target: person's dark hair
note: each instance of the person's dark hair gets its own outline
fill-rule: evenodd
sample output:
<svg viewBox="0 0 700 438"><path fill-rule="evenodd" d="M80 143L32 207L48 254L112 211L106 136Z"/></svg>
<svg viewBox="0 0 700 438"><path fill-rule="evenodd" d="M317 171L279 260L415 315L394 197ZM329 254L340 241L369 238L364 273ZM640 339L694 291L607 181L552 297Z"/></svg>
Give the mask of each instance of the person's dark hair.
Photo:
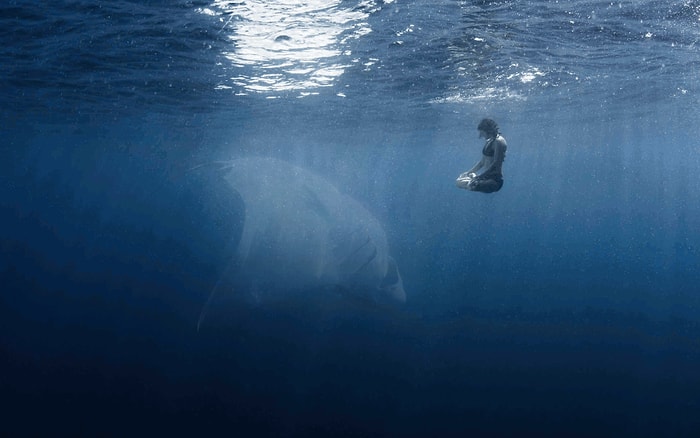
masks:
<svg viewBox="0 0 700 438"><path fill-rule="evenodd" d="M490 134L498 134L499 130L498 125L494 120L487 118L483 118L485 119L482 119L478 126L478 130L482 130Z"/></svg>

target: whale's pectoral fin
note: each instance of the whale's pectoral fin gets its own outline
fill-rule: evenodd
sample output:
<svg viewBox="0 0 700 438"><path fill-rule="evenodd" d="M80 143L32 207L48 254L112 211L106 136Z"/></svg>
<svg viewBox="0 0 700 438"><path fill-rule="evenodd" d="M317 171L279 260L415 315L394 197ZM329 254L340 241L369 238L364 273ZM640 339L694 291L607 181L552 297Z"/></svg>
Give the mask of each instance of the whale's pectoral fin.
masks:
<svg viewBox="0 0 700 438"><path fill-rule="evenodd" d="M380 285L380 289L387 294L393 299L402 302L406 302L406 294L403 286L403 282L396 263L392 257L388 257L388 261L387 272Z"/></svg>
<svg viewBox="0 0 700 438"><path fill-rule="evenodd" d="M230 278L237 269L237 263L233 258L225 267L222 273L212 288L208 297L201 310L197 323L197 332L199 332L201 327L205 320L210 310L213 301L222 293L221 289L230 286Z"/></svg>

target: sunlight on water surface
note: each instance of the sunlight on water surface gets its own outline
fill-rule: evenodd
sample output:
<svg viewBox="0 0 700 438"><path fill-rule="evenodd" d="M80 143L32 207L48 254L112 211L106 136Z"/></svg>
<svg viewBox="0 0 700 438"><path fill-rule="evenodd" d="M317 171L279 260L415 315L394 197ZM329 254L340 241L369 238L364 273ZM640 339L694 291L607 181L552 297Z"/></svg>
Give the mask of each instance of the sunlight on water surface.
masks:
<svg viewBox="0 0 700 438"><path fill-rule="evenodd" d="M290 0L273 2L254 0L235 3L224 1L215 1L209 9L201 9L200 13L218 16L222 24L221 31L227 33L232 47L224 54L234 68L235 73L230 79L238 94L267 93L270 98L277 97L278 93L297 92L302 96L315 93L316 88L332 86L347 67L356 62L346 44L349 40L359 38L371 32L367 17L378 8L374 3L368 2L350 9L343 6L341 0L325 1L321 0L295 1ZM232 85L221 85L220 88L228 88Z"/></svg>

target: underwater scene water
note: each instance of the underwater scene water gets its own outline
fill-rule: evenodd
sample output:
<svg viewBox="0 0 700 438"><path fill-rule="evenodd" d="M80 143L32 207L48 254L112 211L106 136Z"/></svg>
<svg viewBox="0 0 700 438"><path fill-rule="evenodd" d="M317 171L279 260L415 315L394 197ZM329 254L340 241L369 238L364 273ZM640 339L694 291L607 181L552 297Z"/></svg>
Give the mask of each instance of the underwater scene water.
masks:
<svg viewBox="0 0 700 438"><path fill-rule="evenodd" d="M3 436L493 436L697 436L700 431L700 109L700 1L507 1L309 0L52 2L9 1L0 4L0 222L0 386ZM507 143L503 189L490 195L456 188L454 179L480 159L483 145L476 127L486 117L496 120Z"/></svg>

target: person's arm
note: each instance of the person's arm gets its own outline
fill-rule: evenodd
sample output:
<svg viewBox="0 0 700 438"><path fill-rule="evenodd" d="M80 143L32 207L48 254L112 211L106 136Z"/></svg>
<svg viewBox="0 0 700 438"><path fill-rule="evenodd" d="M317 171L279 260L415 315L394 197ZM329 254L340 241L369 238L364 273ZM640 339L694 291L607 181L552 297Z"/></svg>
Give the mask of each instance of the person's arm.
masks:
<svg viewBox="0 0 700 438"><path fill-rule="evenodd" d="M474 165L472 169L469 170L465 173L470 174L474 174L484 166L484 158L482 155L482 158Z"/></svg>

